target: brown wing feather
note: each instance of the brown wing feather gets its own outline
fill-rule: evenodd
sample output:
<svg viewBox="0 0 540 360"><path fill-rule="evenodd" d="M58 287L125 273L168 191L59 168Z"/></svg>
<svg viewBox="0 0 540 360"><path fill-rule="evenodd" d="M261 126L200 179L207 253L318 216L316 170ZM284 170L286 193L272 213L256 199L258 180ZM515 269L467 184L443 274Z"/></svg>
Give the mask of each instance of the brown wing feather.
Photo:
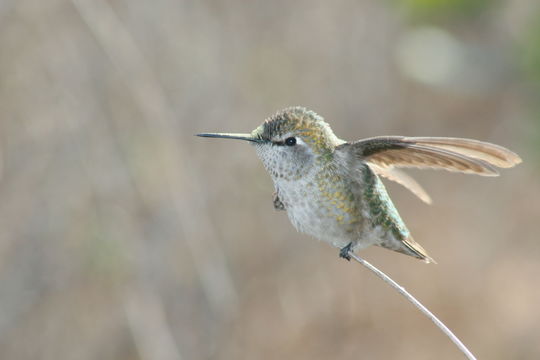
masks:
<svg viewBox="0 0 540 360"><path fill-rule="evenodd" d="M501 146L494 144L471 139L436 137L415 137L413 138L406 138L415 142L415 143L444 149L464 155L486 161L492 165L502 168L510 168L522 162L521 158L515 153Z"/></svg>
<svg viewBox="0 0 540 360"><path fill-rule="evenodd" d="M407 167L431 168L468 173L473 173L488 176L497 176L498 172L488 163L482 160L467 157L457 153L437 148L433 148L412 144L405 148L397 150L388 150L370 156L368 162L381 163L386 166Z"/></svg>
<svg viewBox="0 0 540 360"><path fill-rule="evenodd" d="M442 169L467 173L472 173L487 176L494 176L499 175L494 167L511 167L522 161L518 155L500 146L475 140L451 138L423 137L417 138L411 137L390 136L365 139L351 144L345 144L340 146L351 146L356 155L371 163L375 164L381 167L410 167Z"/></svg>
<svg viewBox="0 0 540 360"><path fill-rule="evenodd" d="M370 163L370 167L376 174L381 176L390 180L398 183L406 188L423 201L428 204L433 203L429 195L422 187L419 183L407 174L397 169L389 167L382 167L375 164Z"/></svg>

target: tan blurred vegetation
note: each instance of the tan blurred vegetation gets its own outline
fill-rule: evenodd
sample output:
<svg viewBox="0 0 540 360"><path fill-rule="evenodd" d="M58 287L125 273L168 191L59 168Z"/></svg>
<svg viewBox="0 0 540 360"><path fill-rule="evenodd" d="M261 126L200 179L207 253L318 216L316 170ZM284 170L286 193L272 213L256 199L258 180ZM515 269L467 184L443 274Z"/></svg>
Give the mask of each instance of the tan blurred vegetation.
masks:
<svg viewBox="0 0 540 360"><path fill-rule="evenodd" d="M349 140L386 134L472 137L501 144L521 153L525 163L495 179L435 172L413 172L433 196L434 205L426 206L395 185L388 188L413 234L440 264L431 265L376 247L360 254L388 273L425 303L482 359L540 359L539 221L540 195L538 166L540 133L540 70L539 4L536 0L496 1L346 1L246 2L242 1L2 0L0 4L0 285L0 359L460 359L453 345L425 318L386 285L358 265L339 260L335 249L295 232L284 214L272 210L272 183L248 144L193 137L199 131L249 131L278 109L302 104L324 115L338 135Z"/></svg>

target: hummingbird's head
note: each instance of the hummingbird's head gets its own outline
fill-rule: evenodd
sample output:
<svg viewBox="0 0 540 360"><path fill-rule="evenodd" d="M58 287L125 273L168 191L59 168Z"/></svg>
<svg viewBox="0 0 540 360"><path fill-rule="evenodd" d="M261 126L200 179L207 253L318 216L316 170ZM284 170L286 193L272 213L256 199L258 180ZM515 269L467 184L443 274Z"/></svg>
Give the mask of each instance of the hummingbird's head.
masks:
<svg viewBox="0 0 540 360"><path fill-rule="evenodd" d="M199 136L210 137L218 137L238 139L250 141L256 147L257 153L267 170L275 180L279 178L298 179L317 163L331 160L335 147L344 142L335 136L327 123L317 114L302 107L291 107L278 112L267 120L250 134L199 134Z"/></svg>

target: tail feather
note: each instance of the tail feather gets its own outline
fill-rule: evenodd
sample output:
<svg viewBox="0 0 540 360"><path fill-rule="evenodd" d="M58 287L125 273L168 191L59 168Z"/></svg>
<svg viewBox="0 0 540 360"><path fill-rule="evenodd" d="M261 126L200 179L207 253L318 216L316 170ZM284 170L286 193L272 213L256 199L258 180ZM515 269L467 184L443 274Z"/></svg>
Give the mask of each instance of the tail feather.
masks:
<svg viewBox="0 0 540 360"><path fill-rule="evenodd" d="M404 240L403 239L403 243L408 250L413 253L412 256L422 260L427 263L432 263L436 264L437 263L433 258L428 255L426 250L419 244L410 236ZM410 255L412 254L407 254Z"/></svg>
<svg viewBox="0 0 540 360"><path fill-rule="evenodd" d="M437 263L434 259L427 254L427 251L410 236L402 240L397 241L394 239L389 241L389 239L381 241L381 242L375 245L398 252L407 255L412 256L418 259L422 260L426 263Z"/></svg>

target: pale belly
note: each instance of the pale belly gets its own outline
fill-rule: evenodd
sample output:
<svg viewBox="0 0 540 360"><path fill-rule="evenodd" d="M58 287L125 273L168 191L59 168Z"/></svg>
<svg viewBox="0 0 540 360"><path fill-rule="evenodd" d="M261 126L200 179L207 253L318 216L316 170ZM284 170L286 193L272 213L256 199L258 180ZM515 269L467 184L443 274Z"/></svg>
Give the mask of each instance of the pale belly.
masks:
<svg viewBox="0 0 540 360"><path fill-rule="evenodd" d="M342 248L352 242L356 245L355 248L362 248L373 244L372 240L376 237L369 236L372 231L362 215L360 194L348 192L332 183L332 191L316 185L316 182L303 182L291 184L283 181L275 183L279 198L285 206L290 221L298 231L308 234L320 240L327 242L336 247Z"/></svg>

